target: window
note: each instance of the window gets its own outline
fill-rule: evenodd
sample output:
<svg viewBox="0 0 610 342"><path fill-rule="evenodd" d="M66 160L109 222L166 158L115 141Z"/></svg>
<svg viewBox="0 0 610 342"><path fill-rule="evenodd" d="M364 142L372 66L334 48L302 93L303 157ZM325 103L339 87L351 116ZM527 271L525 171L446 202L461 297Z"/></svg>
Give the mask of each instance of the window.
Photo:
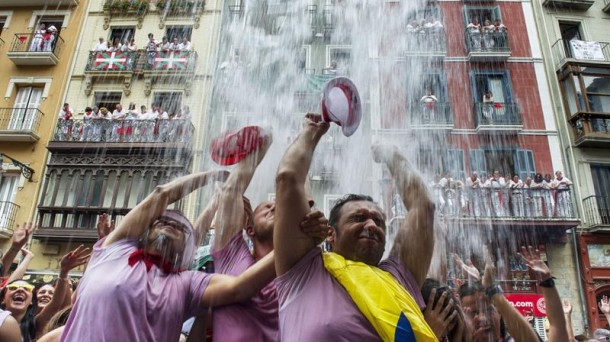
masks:
<svg viewBox="0 0 610 342"><path fill-rule="evenodd" d="M192 30L193 30L192 26L167 26L166 32L165 36L166 35L170 43L174 39L172 38L177 38L179 42L180 41L181 41L183 37L188 37L186 38L190 41L191 40Z"/></svg>
<svg viewBox="0 0 610 342"><path fill-rule="evenodd" d="M485 22L485 20L489 20L493 23L497 19L502 20L500 9L499 7L464 7L464 27L466 27L475 17L482 26Z"/></svg>
<svg viewBox="0 0 610 342"><path fill-rule="evenodd" d="M9 129L14 130L31 130L36 128L35 124L38 122L40 114L38 109L42 98L44 88L40 87L20 87L17 91L17 96L12 111L11 118L9 124Z"/></svg>
<svg viewBox="0 0 610 342"><path fill-rule="evenodd" d="M164 111L171 115L172 114L178 113L181 108L182 93L176 92L156 92L154 95L154 99L153 104L159 105L162 109Z"/></svg>
<svg viewBox="0 0 610 342"><path fill-rule="evenodd" d="M512 92L510 84L510 79L507 71L501 71L497 72L493 71L473 71L471 75L472 79L473 93L475 103L484 102L483 97L487 92L491 92L493 98L493 102L498 103L508 103L512 102Z"/></svg>
<svg viewBox="0 0 610 342"><path fill-rule="evenodd" d="M564 46L564 50L566 53L566 57L570 58L573 57L572 46L571 48L570 41L573 40L584 40L583 37L580 23L576 22L564 22L560 21L559 26Z"/></svg>
<svg viewBox="0 0 610 342"><path fill-rule="evenodd" d="M47 29L52 26L53 26L57 29L57 33L58 37L61 31L61 30L64 23L64 16L41 16L37 18L37 23L34 29L35 30L39 29L41 27L40 26L44 24Z"/></svg>
<svg viewBox="0 0 610 342"><path fill-rule="evenodd" d="M582 73L571 73L561 81L561 86L566 103L568 113L572 116L579 112L598 113L610 113L610 71L598 68L581 68ZM602 131L603 119L593 119L593 131Z"/></svg>
<svg viewBox="0 0 610 342"><path fill-rule="evenodd" d="M349 75L349 66L351 62L351 47L347 46L333 46L327 45L327 56L326 73L336 74L341 75Z"/></svg>
<svg viewBox="0 0 610 342"><path fill-rule="evenodd" d="M533 177L536 173L533 154L531 150L496 147L485 149L473 149L469 151L470 171L477 172L479 176L482 180L492 175L493 171L498 170L502 176L508 180L515 174L519 175L520 179L524 180L528 177Z"/></svg>
<svg viewBox="0 0 610 342"><path fill-rule="evenodd" d="M16 191L17 185L19 179L19 175L15 174L5 173L0 175L0 229L6 229L11 228L14 220L14 216L16 213L16 206L12 203Z"/></svg>
<svg viewBox="0 0 610 342"><path fill-rule="evenodd" d="M106 107L111 113L115 108L116 104L121 103L122 97L122 92L95 92L94 99L95 97L95 105L99 108Z"/></svg>
<svg viewBox="0 0 610 342"><path fill-rule="evenodd" d="M6 17L4 17L0 16L0 35L1 35L4 29L4 28L6 21Z"/></svg>
<svg viewBox="0 0 610 342"><path fill-rule="evenodd" d="M110 35L108 39L108 42L113 42L117 39L123 45L129 42L131 38L134 38L135 34L135 27L112 27L110 31Z"/></svg>

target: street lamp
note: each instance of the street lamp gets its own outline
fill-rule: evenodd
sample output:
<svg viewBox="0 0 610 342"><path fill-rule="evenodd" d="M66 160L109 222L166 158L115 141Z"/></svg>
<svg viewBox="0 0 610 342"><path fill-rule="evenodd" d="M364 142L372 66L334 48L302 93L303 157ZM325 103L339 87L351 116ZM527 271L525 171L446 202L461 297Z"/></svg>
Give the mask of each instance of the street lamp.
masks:
<svg viewBox="0 0 610 342"><path fill-rule="evenodd" d="M3 171L2 166L4 161L4 157L5 157L12 161L12 164L17 167L20 168L21 173L24 177L30 181L32 181L33 173L34 175L34 170L28 166L13 158L5 154L1 153L0 154L0 171Z"/></svg>

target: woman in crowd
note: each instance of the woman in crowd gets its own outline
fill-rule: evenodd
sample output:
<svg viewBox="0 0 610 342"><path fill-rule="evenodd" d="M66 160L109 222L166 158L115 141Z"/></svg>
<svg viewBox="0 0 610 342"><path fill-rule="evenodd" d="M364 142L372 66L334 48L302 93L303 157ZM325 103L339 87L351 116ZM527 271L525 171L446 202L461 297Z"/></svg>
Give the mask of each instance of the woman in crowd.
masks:
<svg viewBox="0 0 610 342"><path fill-rule="evenodd" d="M60 262L60 271L57 285L51 298L45 306L38 312L39 308L38 303L38 295L34 292L35 286L22 279L16 280L8 284L1 294L2 301L1 308L10 312L11 314L19 323L22 336L24 342L30 342L41 336L46 325L55 313L61 310L65 303L66 295L70 290L70 281L68 277L69 271L85 263L89 256L88 249L82 245L65 255Z"/></svg>

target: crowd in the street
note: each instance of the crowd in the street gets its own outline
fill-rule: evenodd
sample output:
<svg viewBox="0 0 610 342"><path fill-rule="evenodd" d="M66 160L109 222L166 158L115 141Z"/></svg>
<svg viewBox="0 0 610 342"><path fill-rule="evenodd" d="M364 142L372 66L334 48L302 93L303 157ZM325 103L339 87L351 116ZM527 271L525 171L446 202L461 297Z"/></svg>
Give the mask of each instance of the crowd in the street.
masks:
<svg viewBox="0 0 610 342"><path fill-rule="evenodd" d="M108 214L100 215L97 226L99 237L91 251L81 245L63 257L59 277L53 287L36 288L22 278L27 266L27 255L12 274L6 272L17 253L25 246L34 228L29 224L15 230L10 249L5 252L3 264L8 279L3 283L0 340L9 341L216 341L514 341L536 342L542 340L530 323L504 296L495 272L497 262L490 251L484 252L484 270L479 270L470 263L454 256L455 264L463 270L466 280L455 293L439 280L427 278L435 248L435 222L437 202L424 179L397 147L379 144L372 145L373 160L389 170L406 212L405 220L398 229L387 258L383 259L387 232L385 211L368 195L348 194L336 202L328 217L316 210L308 178L316 147L330 127L319 115L307 113L302 131L284 153L275 176L275 200L253 205L244 195L272 142L272 134L256 126L225 134L213 144L212 159L223 165L236 164L231 170L213 170L184 176L157 187L116 224ZM569 318L570 305L561 301L554 276L536 248L524 246L518 255L535 276L545 300L548 323L548 342L575 341ZM202 186L216 184L215 192L192 224L181 211L168 208ZM498 172L483 181L474 175L461 186L493 189L511 187L512 181L501 183ZM213 227L214 239L210 241L211 255L192 268L197 248ZM69 272L89 260L76 290L71 294ZM438 181L439 189L456 189L451 183L459 183L446 176ZM600 304L610 315L610 305L605 298ZM558 171L556 184L561 184L562 176ZM325 240L328 250L319 247Z"/></svg>
<svg viewBox="0 0 610 342"><path fill-rule="evenodd" d="M526 217L549 218L564 218L573 217L570 189L573 183L558 170L553 178L550 174L535 173L534 177L527 177L523 182L516 173L508 181L497 169L488 176L483 175L479 177L478 173L474 172L464 180L454 179L450 172L446 172L442 178L439 173L429 184L439 211L445 217L509 217L522 218Z"/></svg>

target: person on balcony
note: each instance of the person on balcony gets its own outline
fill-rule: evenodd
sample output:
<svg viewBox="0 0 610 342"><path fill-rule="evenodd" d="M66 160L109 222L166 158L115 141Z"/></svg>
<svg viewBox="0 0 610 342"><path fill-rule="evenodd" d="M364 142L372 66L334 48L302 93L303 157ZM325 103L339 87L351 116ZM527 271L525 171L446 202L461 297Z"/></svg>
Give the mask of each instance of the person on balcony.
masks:
<svg viewBox="0 0 610 342"><path fill-rule="evenodd" d="M119 38L117 37L118 38L114 38L111 45L109 46L108 51L113 52L120 52L122 47L122 45Z"/></svg>
<svg viewBox="0 0 610 342"><path fill-rule="evenodd" d="M47 29L47 30L45 34L43 34L43 47L42 51L47 52L52 52L54 49L54 45L56 38L57 32L57 28L53 25Z"/></svg>
<svg viewBox="0 0 610 342"><path fill-rule="evenodd" d="M478 20L478 18L474 17L472 17L471 21L467 26L467 33L469 37L470 45L473 50L480 50L481 48L481 26Z"/></svg>
<svg viewBox="0 0 610 342"><path fill-rule="evenodd" d="M111 118L113 123L112 134L112 141L117 142L121 139L124 133L123 126L123 121L127 115L121 104L116 104L115 109L112 114Z"/></svg>
<svg viewBox="0 0 610 342"><path fill-rule="evenodd" d="M482 41L483 41L484 48L487 50L491 50L495 47L495 43L494 39L496 31L496 27L492 24L491 20L487 19L486 19L483 26L482 27L483 37Z"/></svg>
<svg viewBox="0 0 610 342"><path fill-rule="evenodd" d="M514 174L512 178L509 183L509 187L511 190L511 206L514 217L522 218L526 217L525 214L524 187L524 183L520 180L518 175Z"/></svg>
<svg viewBox="0 0 610 342"><path fill-rule="evenodd" d="M98 39L98 43L96 44L92 50L92 51L97 52L107 51L108 49L108 45L104 38L103 37L99 37Z"/></svg>
<svg viewBox="0 0 610 342"><path fill-rule="evenodd" d="M189 42L188 37L184 36L182 39L182 41L179 45L179 50L184 51L190 51L192 50L192 46L190 40Z"/></svg>
<svg viewBox="0 0 610 342"><path fill-rule="evenodd" d="M555 178L551 184L551 188L555 189L556 215L559 217L572 217L572 206L571 201L570 188L573 184L568 178L563 176L562 171L557 170L555 174Z"/></svg>
<svg viewBox="0 0 610 342"><path fill-rule="evenodd" d="M486 203L485 198L485 193L482 189L483 183L476 172L472 172L471 176L467 178L465 183L466 185L465 189L468 193L468 198L470 210L470 215L473 215L475 217L490 217L489 208Z"/></svg>
<svg viewBox="0 0 610 342"><path fill-rule="evenodd" d="M484 187L489 188L490 190L491 207L492 207L495 217L504 217L508 216L508 212L507 207L508 203L508 199L505 191L507 184L504 177L503 178L498 170L494 170L493 175L485 182Z"/></svg>
<svg viewBox="0 0 610 342"><path fill-rule="evenodd" d="M80 141L89 141L91 140L92 130L93 132L92 122L95 116L91 107L86 107L85 110L83 117L83 125L81 128Z"/></svg>
<svg viewBox="0 0 610 342"><path fill-rule="evenodd" d="M444 31L444 28L441 22L433 17L435 16L429 15L423 27L427 36L430 40L427 44L433 44L432 47L433 50L440 50L441 46L442 39L442 35Z"/></svg>
<svg viewBox="0 0 610 342"><path fill-rule="evenodd" d="M484 94L482 100L483 104L481 109L483 116L489 120L491 122L493 121L493 117L495 104L493 94L491 91L487 90Z"/></svg>
<svg viewBox="0 0 610 342"><path fill-rule="evenodd" d="M172 51L180 51L180 45L179 41L177 37L174 37L169 45L169 50Z"/></svg>
<svg viewBox="0 0 610 342"><path fill-rule="evenodd" d="M169 51L171 43L168 40L167 36L164 36L161 42L157 44L157 47L159 51Z"/></svg>
<svg viewBox="0 0 610 342"><path fill-rule="evenodd" d="M543 188L546 190L543 193L545 205L546 217L554 217L555 201L555 191L552 185L553 181L551 174L547 173L544 176Z"/></svg>
<svg viewBox="0 0 610 342"><path fill-rule="evenodd" d="M38 52L43 51L44 44L43 40L43 36L46 32L47 30L46 26L43 22L36 31L34 31L29 51L32 52Z"/></svg>
<svg viewBox="0 0 610 342"><path fill-rule="evenodd" d="M495 34L496 40L496 46L499 48L507 48L507 36L508 28L502 23L500 19L499 20L498 18L494 20L494 23L496 35Z"/></svg>
<svg viewBox="0 0 610 342"><path fill-rule="evenodd" d="M438 100L431 89L427 89L426 94L419 100L422 106L423 118L423 123L435 123L435 112Z"/></svg>
<svg viewBox="0 0 610 342"><path fill-rule="evenodd" d="M157 40L156 42L155 37L152 33L148 33L148 43L146 43L146 63L149 69L152 68L155 63L155 59L157 56Z"/></svg>
<svg viewBox="0 0 610 342"><path fill-rule="evenodd" d="M544 183L544 179L541 173L536 173L530 184L530 189L532 209L532 213L534 217L545 217L544 202L544 192L546 192Z"/></svg>

